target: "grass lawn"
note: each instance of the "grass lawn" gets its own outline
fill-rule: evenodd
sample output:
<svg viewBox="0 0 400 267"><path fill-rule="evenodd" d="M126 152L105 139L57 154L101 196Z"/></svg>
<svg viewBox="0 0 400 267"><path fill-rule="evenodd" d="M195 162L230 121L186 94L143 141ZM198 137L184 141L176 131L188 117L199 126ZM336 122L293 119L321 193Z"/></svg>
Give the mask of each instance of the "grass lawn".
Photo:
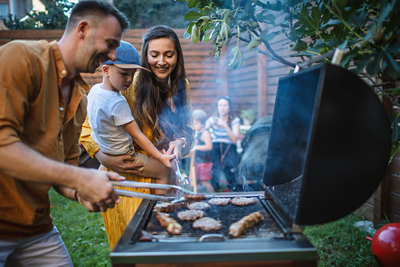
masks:
<svg viewBox="0 0 400 267"><path fill-rule="evenodd" d="M110 250L101 213L94 213L88 212L86 208L76 201L71 201L63 197L53 190L49 191L51 206L52 204L51 213L55 225L59 231L72 259L73 263L75 267L82 266L82 267L97 266L111 266L111 264L109 256Z"/></svg>
<svg viewBox="0 0 400 267"><path fill-rule="evenodd" d="M109 255L110 251L101 214L88 212L85 207L75 201L71 201L59 195L54 190L50 190L50 195L51 205L55 206L51 210L54 223L60 232L63 240L70 254L75 267L80 266L111 266ZM354 222L362 220L360 216L354 215L350 215L335 222L319 226L310 226L306 228L304 233L318 250L319 262L319 266L366 266L370 267L379 266L372 253L370 243L365 237L369 234L352 226Z"/></svg>

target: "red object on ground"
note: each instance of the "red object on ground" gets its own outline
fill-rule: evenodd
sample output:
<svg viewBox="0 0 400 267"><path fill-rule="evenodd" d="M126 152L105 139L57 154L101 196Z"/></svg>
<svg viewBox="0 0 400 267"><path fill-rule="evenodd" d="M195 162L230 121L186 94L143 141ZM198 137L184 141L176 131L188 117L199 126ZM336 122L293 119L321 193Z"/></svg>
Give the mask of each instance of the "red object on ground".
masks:
<svg viewBox="0 0 400 267"><path fill-rule="evenodd" d="M393 267L400 266L400 223L391 223L381 227L373 236L371 244L372 253L376 258L382 267ZM367 239L371 240L368 236Z"/></svg>

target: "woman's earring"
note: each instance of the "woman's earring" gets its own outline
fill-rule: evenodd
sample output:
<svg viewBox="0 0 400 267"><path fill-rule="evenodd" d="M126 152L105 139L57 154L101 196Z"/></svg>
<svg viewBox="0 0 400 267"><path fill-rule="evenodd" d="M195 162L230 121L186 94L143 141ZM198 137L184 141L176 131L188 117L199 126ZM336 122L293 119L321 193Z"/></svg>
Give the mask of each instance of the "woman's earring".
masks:
<svg viewBox="0 0 400 267"><path fill-rule="evenodd" d="M170 74L168 77L168 87L171 88L171 83Z"/></svg>

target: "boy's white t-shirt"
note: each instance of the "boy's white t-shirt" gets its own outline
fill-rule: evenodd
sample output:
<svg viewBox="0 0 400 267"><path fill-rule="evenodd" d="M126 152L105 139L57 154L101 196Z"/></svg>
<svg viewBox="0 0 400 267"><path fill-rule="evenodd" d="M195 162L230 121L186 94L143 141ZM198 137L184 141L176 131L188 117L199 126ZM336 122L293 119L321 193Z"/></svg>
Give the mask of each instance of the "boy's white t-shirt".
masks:
<svg viewBox="0 0 400 267"><path fill-rule="evenodd" d="M121 93L107 90L101 88L101 84L96 84L91 89L88 95L88 99L87 112L89 120L89 124L92 130L91 136L98 145L103 153L114 155L120 155L128 152L132 143L132 138L121 125L128 123L134 120L130 108L126 99Z"/></svg>

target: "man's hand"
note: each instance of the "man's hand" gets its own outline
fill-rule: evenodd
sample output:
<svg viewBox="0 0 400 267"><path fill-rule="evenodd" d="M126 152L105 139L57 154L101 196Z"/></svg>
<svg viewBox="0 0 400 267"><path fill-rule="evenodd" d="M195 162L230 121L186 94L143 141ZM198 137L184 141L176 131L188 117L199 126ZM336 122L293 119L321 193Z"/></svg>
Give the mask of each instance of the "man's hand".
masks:
<svg viewBox="0 0 400 267"><path fill-rule="evenodd" d="M135 175L138 175L142 173L136 169L144 166L140 163L134 163L130 164L125 162L134 160L134 157L130 155L111 156L104 153L100 151L96 152L96 157L100 162L103 165L107 168L115 172L120 173Z"/></svg>
<svg viewBox="0 0 400 267"><path fill-rule="evenodd" d="M100 208L101 211L105 211L109 208L113 208L115 204L120 202L119 196L115 191L112 184L111 185L110 180L119 181L125 180L125 178L116 173L101 171L90 169L82 169L80 177L77 180L76 189L80 197L92 204L97 204Z"/></svg>

